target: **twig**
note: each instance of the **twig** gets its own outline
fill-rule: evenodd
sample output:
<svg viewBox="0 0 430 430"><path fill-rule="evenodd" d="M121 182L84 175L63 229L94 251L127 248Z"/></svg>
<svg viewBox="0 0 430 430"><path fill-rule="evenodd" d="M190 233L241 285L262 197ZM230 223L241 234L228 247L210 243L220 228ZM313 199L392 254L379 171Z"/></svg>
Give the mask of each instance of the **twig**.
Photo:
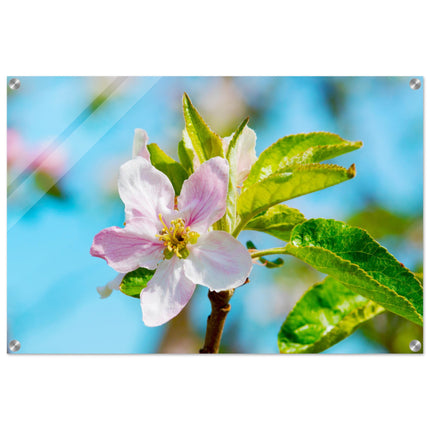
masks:
<svg viewBox="0 0 430 430"><path fill-rule="evenodd" d="M209 291L208 295L212 309L207 321L207 326L204 346L200 351L200 353L218 353L226 317L231 308L229 302L234 292L233 288L232 290L228 290L217 292L213 291Z"/></svg>

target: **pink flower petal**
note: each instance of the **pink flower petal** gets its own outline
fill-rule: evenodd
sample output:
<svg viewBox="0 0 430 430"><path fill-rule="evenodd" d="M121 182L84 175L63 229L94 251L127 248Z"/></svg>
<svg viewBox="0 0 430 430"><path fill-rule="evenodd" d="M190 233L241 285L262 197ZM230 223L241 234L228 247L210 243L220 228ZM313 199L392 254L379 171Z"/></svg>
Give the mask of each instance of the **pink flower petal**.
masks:
<svg viewBox="0 0 430 430"><path fill-rule="evenodd" d="M111 227L103 230L95 236L90 252L92 256L103 258L112 268L121 273L127 273L140 267L144 267L150 269L155 269L162 256L162 252L164 248L163 244L156 239L156 237L147 233L147 226L144 219L134 219L125 228Z"/></svg>
<svg viewBox="0 0 430 430"><path fill-rule="evenodd" d="M219 291L238 287L245 282L252 268L252 260L248 251L240 242L227 233L222 231L212 231L200 237L196 245L189 246L190 255L184 261L184 267L186 276L195 283L203 285L208 287L212 290Z"/></svg>
<svg viewBox="0 0 430 430"><path fill-rule="evenodd" d="M161 224L158 217L160 213L167 219L169 219L174 207L174 201L175 195L173 187L166 175L153 167L148 161L141 157L137 157L121 165L118 183L118 187L120 196L125 205L126 220L136 217L142 217L146 218L156 226L156 231L160 230Z"/></svg>
<svg viewBox="0 0 430 430"><path fill-rule="evenodd" d="M148 286L142 290L140 297L143 321L148 326L158 326L165 323L177 315L189 301L195 289L195 284L185 277L183 266L183 261L174 256L169 260L163 260L159 265L152 279L148 282Z"/></svg>
<svg viewBox="0 0 430 430"><path fill-rule="evenodd" d="M138 156L142 157L148 161L150 161L150 155L147 146L149 139L147 134L145 130L141 129L135 129L135 131L133 143L133 158Z"/></svg>
<svg viewBox="0 0 430 430"><path fill-rule="evenodd" d="M62 176L67 171L67 156L63 147L59 146L54 149L49 149L50 142L45 142L39 146L36 150L29 151L29 155L31 158L31 162L28 166L30 170L43 172L54 178Z"/></svg>
<svg viewBox="0 0 430 430"><path fill-rule="evenodd" d="M180 196L178 198L178 208L185 221L186 225L191 227L191 229L200 233L206 232L210 226L224 215L226 208L226 199L228 183L228 164L226 160L220 157L215 157L202 164L183 184Z"/></svg>
<svg viewBox="0 0 430 430"><path fill-rule="evenodd" d="M13 129L8 128L7 131L7 163L12 164L16 163L20 165L25 165L27 161L28 157L28 151L25 147L21 137L19 133Z"/></svg>

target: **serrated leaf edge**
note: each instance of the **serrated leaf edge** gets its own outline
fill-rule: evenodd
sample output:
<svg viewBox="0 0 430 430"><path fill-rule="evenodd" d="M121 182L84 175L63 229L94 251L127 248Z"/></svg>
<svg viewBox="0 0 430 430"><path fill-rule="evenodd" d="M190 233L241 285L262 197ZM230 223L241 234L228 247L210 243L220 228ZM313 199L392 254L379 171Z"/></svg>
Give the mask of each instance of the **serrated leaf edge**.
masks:
<svg viewBox="0 0 430 430"><path fill-rule="evenodd" d="M329 136L338 138L342 140L342 142L330 145L319 145L315 146L319 148L337 147L345 145L346 146L351 146L356 149L360 149L363 145L362 141L349 141L342 138L335 133L323 131L319 131L317 132L305 133L301 133L290 135L285 136L280 138L264 150L259 156L257 161L252 168L250 174L248 178L252 178L252 170L255 169L261 170L259 160L264 158L265 154L275 146L285 139L294 137L303 136L314 136L322 133ZM267 176L250 184L249 183L247 178L243 185L244 191L253 185L262 181L268 177ZM310 148L297 154L293 158L298 156L304 153L310 149ZM334 158L339 156L335 156Z"/></svg>
<svg viewBox="0 0 430 430"><path fill-rule="evenodd" d="M346 177L344 180L339 182L340 183L352 178L351 174L347 172L353 167L355 173L355 166L351 165L349 169L336 165L332 164L325 164L313 163L308 165L298 166L294 167L293 171L289 172L279 173L272 174L261 181L253 184L240 195L238 201L239 205L240 200L245 198L246 194L251 191L253 187L264 185L266 181L286 178L293 175L294 173L302 171L313 171L321 170L319 171L329 170L335 172L345 173ZM252 212L246 221L247 222L255 216L260 213L278 204L310 193L303 194L297 195L288 199L277 200L270 204L265 206L257 211ZM322 187L311 192L314 192L320 191L328 187Z"/></svg>
<svg viewBox="0 0 430 430"><path fill-rule="evenodd" d="M394 290L382 284L378 281L367 274L361 267L356 264L344 259L336 254L332 251L325 248L320 247L316 246L296 246L291 242L286 245L286 251L288 248L305 249L315 249L327 252L332 255L337 259L355 268L360 272L367 278L372 282L383 289L392 293L410 305L415 314L421 322L423 322L423 318L412 303L405 297L400 295ZM340 280L335 276L331 274L327 274L347 286L355 288L356 286L352 284ZM358 227L353 227L363 231L363 232L367 234L370 238L376 242L367 231L362 228ZM389 255L398 261L393 255L388 252L388 250L377 242L386 252ZM415 278L414 274L406 267L403 268ZM295 226L291 233L292 237L294 233L294 229L299 226ZM331 218L326 220L340 222ZM306 221L318 220L313 218ZM362 296L368 298L360 293L356 293ZM422 290L423 286L418 282ZM392 308L398 308L398 306L392 306ZM292 255L296 256L296 258L300 258L293 253ZM377 291L375 288L373 291ZM346 225L346 223L342 223ZM309 265L309 263L305 263Z"/></svg>

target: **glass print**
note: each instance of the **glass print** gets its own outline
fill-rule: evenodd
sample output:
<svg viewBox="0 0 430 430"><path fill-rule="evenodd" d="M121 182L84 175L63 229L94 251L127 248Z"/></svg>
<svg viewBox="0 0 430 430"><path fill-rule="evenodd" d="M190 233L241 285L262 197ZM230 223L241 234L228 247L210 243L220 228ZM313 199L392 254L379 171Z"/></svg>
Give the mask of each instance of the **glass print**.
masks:
<svg viewBox="0 0 430 430"><path fill-rule="evenodd" d="M7 184L7 270L8 352L15 354L65 353L423 353L423 78L419 77L9 77L7 82Z"/></svg>

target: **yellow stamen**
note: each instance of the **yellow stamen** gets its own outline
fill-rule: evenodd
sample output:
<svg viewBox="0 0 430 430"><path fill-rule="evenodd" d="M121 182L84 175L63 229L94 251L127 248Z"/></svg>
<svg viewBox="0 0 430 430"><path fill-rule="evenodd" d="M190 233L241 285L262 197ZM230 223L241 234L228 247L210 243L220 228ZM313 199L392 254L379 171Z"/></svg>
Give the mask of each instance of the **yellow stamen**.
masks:
<svg viewBox="0 0 430 430"><path fill-rule="evenodd" d="M168 228L165 223L163 219L161 212L159 215L159 218L162 224L167 231L168 229Z"/></svg>
<svg viewBox="0 0 430 430"><path fill-rule="evenodd" d="M185 259L189 254L187 247L188 244L195 244L199 236L198 232L191 231L189 226L185 227L185 223L183 219L179 218L171 221L171 227L168 227L164 221L161 214L159 214L159 218L163 226L163 229L156 236L159 240L164 242L165 248L164 254L166 259L168 259L175 255L179 258Z"/></svg>

